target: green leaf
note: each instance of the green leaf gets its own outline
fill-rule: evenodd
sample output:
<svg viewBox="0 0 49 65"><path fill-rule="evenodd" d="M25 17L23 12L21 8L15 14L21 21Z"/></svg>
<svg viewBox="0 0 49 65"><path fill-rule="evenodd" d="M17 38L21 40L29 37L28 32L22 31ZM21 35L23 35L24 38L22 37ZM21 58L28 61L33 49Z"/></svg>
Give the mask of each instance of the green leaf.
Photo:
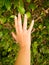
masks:
<svg viewBox="0 0 49 65"><path fill-rule="evenodd" d="M37 7L37 6L33 3L29 5L29 8L32 9L33 12Z"/></svg>
<svg viewBox="0 0 49 65"><path fill-rule="evenodd" d="M3 32L0 31L0 39L3 35Z"/></svg>
<svg viewBox="0 0 49 65"><path fill-rule="evenodd" d="M18 12L21 12L19 13L24 14L25 12L25 11L24 7L20 6L18 8Z"/></svg>
<svg viewBox="0 0 49 65"><path fill-rule="evenodd" d="M33 45L33 52L35 56L37 53L37 47L38 45L36 40Z"/></svg>
<svg viewBox="0 0 49 65"><path fill-rule="evenodd" d="M16 15L11 15L10 18L14 18L15 16Z"/></svg>
<svg viewBox="0 0 49 65"><path fill-rule="evenodd" d="M11 5L11 4L10 0L5 0L5 5L8 11L9 9L10 11Z"/></svg>
<svg viewBox="0 0 49 65"><path fill-rule="evenodd" d="M2 29L2 25L0 25L0 29Z"/></svg>
<svg viewBox="0 0 49 65"><path fill-rule="evenodd" d="M0 17L0 20L3 25L6 21L6 17Z"/></svg>
<svg viewBox="0 0 49 65"><path fill-rule="evenodd" d="M25 0L29 3L32 1L30 0Z"/></svg>
<svg viewBox="0 0 49 65"><path fill-rule="evenodd" d="M14 10L17 6L18 8L18 5L24 7L24 5L23 0L18 1L20 0L14 0Z"/></svg>
<svg viewBox="0 0 49 65"><path fill-rule="evenodd" d="M37 48L38 44L36 40L33 45L34 48Z"/></svg>
<svg viewBox="0 0 49 65"><path fill-rule="evenodd" d="M4 4L5 0L0 0L0 6L1 8Z"/></svg>
<svg viewBox="0 0 49 65"><path fill-rule="evenodd" d="M30 18L31 17L31 13L30 12L26 12L27 17Z"/></svg>
<svg viewBox="0 0 49 65"><path fill-rule="evenodd" d="M19 0L14 0L14 10L17 6L18 7Z"/></svg>
<svg viewBox="0 0 49 65"><path fill-rule="evenodd" d="M5 56L7 54L6 51L3 51L2 54L2 56Z"/></svg>
<svg viewBox="0 0 49 65"><path fill-rule="evenodd" d="M9 53L12 49L11 46L8 50Z"/></svg>
<svg viewBox="0 0 49 65"><path fill-rule="evenodd" d="M40 29L44 28L43 27L43 25L41 24L37 27Z"/></svg>
<svg viewBox="0 0 49 65"><path fill-rule="evenodd" d="M19 0L19 2L20 6L24 7L24 3L23 0Z"/></svg>

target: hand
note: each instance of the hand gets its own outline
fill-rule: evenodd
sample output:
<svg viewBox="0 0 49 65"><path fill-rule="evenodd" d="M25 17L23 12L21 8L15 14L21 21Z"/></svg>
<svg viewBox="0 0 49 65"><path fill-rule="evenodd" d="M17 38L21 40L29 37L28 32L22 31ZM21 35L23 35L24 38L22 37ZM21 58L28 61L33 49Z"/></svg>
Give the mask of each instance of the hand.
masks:
<svg viewBox="0 0 49 65"><path fill-rule="evenodd" d="M33 27L34 23L34 20L32 20L31 24L28 30L27 29L27 17L25 13L23 26L22 28L21 16L21 15L19 12L18 17L15 16L15 25L16 33L17 33L16 35L13 31L12 34L13 38L20 44L20 47L29 46L30 48L31 42L31 31Z"/></svg>

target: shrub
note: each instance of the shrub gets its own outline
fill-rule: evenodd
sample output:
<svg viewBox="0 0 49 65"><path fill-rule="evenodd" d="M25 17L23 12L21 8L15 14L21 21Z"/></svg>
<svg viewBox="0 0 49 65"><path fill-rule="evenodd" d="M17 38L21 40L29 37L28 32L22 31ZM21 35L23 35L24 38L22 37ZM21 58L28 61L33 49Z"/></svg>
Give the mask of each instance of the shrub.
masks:
<svg viewBox="0 0 49 65"><path fill-rule="evenodd" d="M33 27L34 33L33 31L31 35L32 35L31 53L31 65L49 65L49 0L0 0L0 65L14 65L15 60L17 56L19 49L19 45L18 44L14 44L16 43L14 39L12 37L11 32L14 31L15 31L14 26L14 16L18 14L18 12L20 12L22 16L22 21L23 19L23 15L26 14L27 14L28 18L28 26L29 28L29 23L30 25L32 19L36 20L35 21L34 28Z"/></svg>

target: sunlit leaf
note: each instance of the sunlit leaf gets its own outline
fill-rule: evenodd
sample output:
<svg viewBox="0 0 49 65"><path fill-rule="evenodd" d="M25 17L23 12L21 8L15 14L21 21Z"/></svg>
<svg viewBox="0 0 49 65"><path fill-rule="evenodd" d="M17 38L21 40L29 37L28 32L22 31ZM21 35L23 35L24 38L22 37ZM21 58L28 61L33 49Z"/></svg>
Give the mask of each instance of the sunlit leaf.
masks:
<svg viewBox="0 0 49 65"><path fill-rule="evenodd" d="M11 2L12 1L8 0L9 1L5 0L5 5L8 11L9 9L10 11L11 6Z"/></svg>

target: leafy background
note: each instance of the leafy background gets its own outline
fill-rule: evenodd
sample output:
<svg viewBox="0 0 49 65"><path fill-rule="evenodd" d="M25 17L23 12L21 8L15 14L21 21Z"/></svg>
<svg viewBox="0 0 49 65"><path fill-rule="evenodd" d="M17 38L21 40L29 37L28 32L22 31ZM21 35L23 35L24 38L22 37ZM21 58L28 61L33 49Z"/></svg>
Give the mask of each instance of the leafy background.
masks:
<svg viewBox="0 0 49 65"><path fill-rule="evenodd" d="M49 65L49 0L0 0L0 65L14 65L14 63L17 57L19 49L19 45L17 44L16 43L14 39L12 37L11 32L14 31L15 31L14 24L14 16L16 15L17 17L18 12L20 12L22 16L22 21L23 23L23 18L24 14L27 14L28 20L28 26L29 28L29 23L30 25L32 19L36 20L35 21L34 27L32 31L32 35L31 33L32 37L31 52L31 65Z"/></svg>

